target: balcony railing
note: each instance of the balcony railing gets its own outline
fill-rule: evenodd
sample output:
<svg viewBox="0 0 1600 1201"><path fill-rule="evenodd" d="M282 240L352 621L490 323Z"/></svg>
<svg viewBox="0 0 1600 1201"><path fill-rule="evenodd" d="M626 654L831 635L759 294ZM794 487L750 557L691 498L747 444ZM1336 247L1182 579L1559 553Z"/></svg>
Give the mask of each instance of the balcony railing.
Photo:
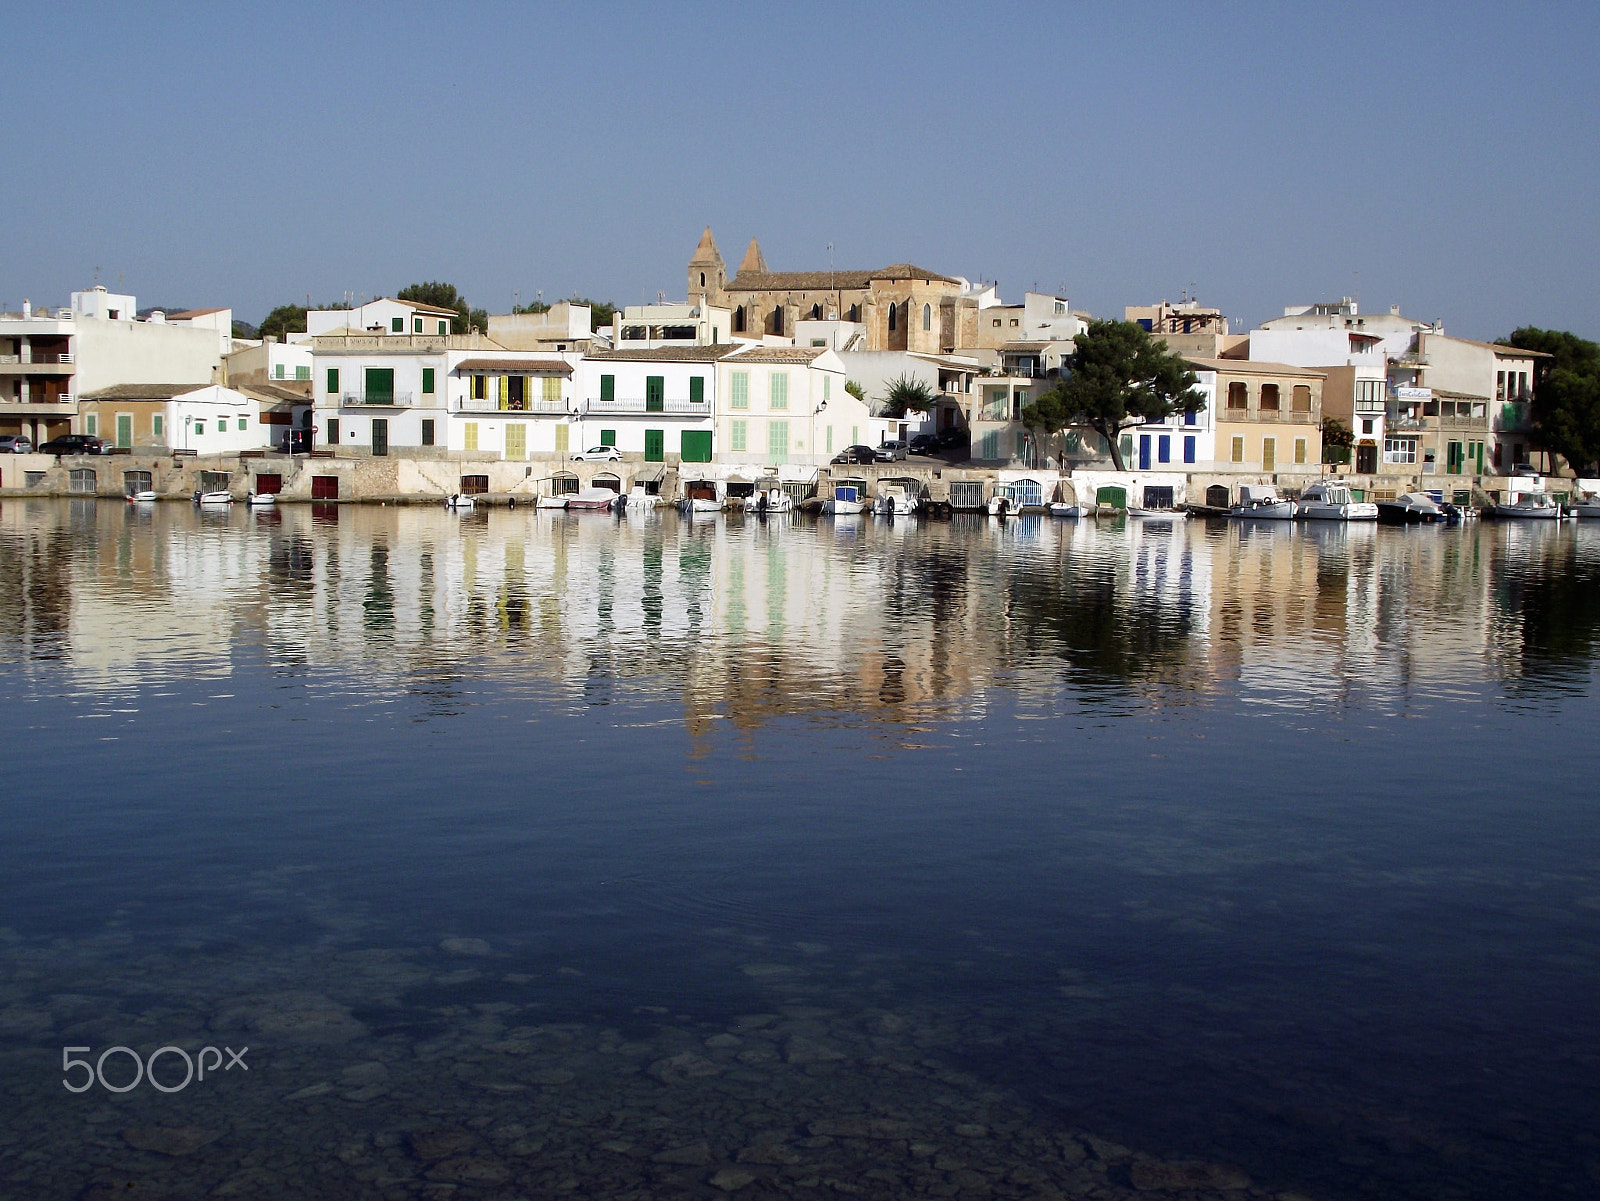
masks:
<svg viewBox="0 0 1600 1201"><path fill-rule="evenodd" d="M460 411L469 412L526 412L546 414L564 414L570 411L569 403L564 399L546 400L542 398L526 399L519 401L508 400L503 406L498 397L473 398L469 396L461 398Z"/></svg>
<svg viewBox="0 0 1600 1201"><path fill-rule="evenodd" d="M1308 424L1312 423L1312 413L1306 409L1298 411L1265 409L1250 410L1228 409L1223 411L1233 420L1252 420L1260 422L1275 423Z"/></svg>
<svg viewBox="0 0 1600 1201"><path fill-rule="evenodd" d="M664 413L710 416L712 407L705 401L696 402L685 398L667 398L663 400L652 400L642 397L621 397L609 399L591 398L585 401L585 412L598 415L660 412Z"/></svg>
<svg viewBox="0 0 1600 1201"><path fill-rule="evenodd" d="M1390 356L1390 362L1400 367L1425 367L1430 365L1430 356L1426 354L1419 354L1415 352L1408 352Z"/></svg>
<svg viewBox="0 0 1600 1201"><path fill-rule="evenodd" d="M369 394L346 392L341 395L341 405L345 407L366 406L393 407L411 407L413 403L413 394L408 392L400 392Z"/></svg>

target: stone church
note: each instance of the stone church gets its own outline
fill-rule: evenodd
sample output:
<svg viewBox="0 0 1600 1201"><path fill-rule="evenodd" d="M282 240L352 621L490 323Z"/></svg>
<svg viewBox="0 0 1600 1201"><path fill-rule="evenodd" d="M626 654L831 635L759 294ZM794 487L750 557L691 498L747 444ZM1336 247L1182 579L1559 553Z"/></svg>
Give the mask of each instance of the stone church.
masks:
<svg viewBox="0 0 1600 1201"><path fill-rule="evenodd" d="M725 262L708 225L688 264L688 297L690 304L703 303L731 310L733 335L796 337L797 322L807 320L851 322L862 326L866 350L902 350L936 354L974 343L977 307L965 281L904 263L873 270L770 271L757 241L753 237L733 278L727 278Z"/></svg>

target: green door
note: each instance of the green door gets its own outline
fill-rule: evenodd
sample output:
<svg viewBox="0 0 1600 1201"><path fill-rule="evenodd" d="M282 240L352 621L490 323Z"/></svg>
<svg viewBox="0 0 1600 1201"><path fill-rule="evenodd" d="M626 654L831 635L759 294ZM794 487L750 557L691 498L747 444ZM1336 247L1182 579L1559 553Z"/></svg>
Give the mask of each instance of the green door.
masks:
<svg viewBox="0 0 1600 1201"><path fill-rule="evenodd" d="M394 402L394 368L365 368L365 403L388 405Z"/></svg>
<svg viewBox="0 0 1600 1201"><path fill-rule="evenodd" d="M664 412L664 377L658 376L648 376L646 380L646 412Z"/></svg>
<svg viewBox="0 0 1600 1201"><path fill-rule="evenodd" d="M690 380L690 394L689 399L692 404L704 404L704 389L705 379L701 376L692 376Z"/></svg>
<svg viewBox="0 0 1600 1201"><path fill-rule="evenodd" d="M1117 509L1125 509L1127 505L1127 497L1126 488L1119 486L1102 486L1096 491L1096 505L1108 505Z"/></svg>
<svg viewBox="0 0 1600 1201"><path fill-rule="evenodd" d="M118 448L131 448L133 443L132 438L133 419L131 414L118 414L116 418L116 444Z"/></svg>
<svg viewBox="0 0 1600 1201"><path fill-rule="evenodd" d="M644 443L644 459L648 462L664 462L664 430L646 429Z"/></svg>
<svg viewBox="0 0 1600 1201"><path fill-rule="evenodd" d="M710 462L712 458L712 431L689 431L685 430L681 436L681 459L685 462Z"/></svg>
<svg viewBox="0 0 1600 1201"><path fill-rule="evenodd" d="M1447 445L1447 474L1461 474L1464 460L1463 443L1456 441L1449 441Z"/></svg>

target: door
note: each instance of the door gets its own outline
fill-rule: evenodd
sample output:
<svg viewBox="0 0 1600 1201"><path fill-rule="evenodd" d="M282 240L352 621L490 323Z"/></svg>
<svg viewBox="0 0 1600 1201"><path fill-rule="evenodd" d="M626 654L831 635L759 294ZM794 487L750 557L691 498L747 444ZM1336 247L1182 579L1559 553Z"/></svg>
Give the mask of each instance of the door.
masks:
<svg viewBox="0 0 1600 1201"><path fill-rule="evenodd" d="M648 462L664 462L664 430L648 429L645 431L644 448L644 459Z"/></svg>
<svg viewBox="0 0 1600 1201"><path fill-rule="evenodd" d="M647 376L646 381L645 407L647 412L664 412L664 377L658 376Z"/></svg>
<svg viewBox="0 0 1600 1201"><path fill-rule="evenodd" d="M1138 462L1140 470L1149 470L1151 465L1151 439L1149 435L1139 435L1139 453Z"/></svg>
<svg viewBox="0 0 1600 1201"><path fill-rule="evenodd" d="M1275 438L1264 438L1262 444L1262 471L1270 472L1275 470Z"/></svg>
<svg viewBox="0 0 1600 1201"><path fill-rule="evenodd" d="M710 462L712 458L712 431L683 431L681 435L681 459L685 462Z"/></svg>
<svg viewBox="0 0 1600 1201"><path fill-rule="evenodd" d="M337 447L340 442L340 423L338 418L330 418L327 422L327 442L330 447Z"/></svg>
<svg viewBox="0 0 1600 1201"><path fill-rule="evenodd" d="M255 492L259 495L276 495L280 493L282 485L282 474L270 474L260 473L255 476Z"/></svg>
<svg viewBox="0 0 1600 1201"><path fill-rule="evenodd" d="M1452 440L1447 443L1447 463L1446 468L1447 474L1456 475L1461 474L1465 456L1462 442Z"/></svg>
<svg viewBox="0 0 1600 1201"><path fill-rule="evenodd" d="M117 414L116 419L116 446L120 448L131 448L133 444L133 418L131 414Z"/></svg>
<svg viewBox="0 0 1600 1201"><path fill-rule="evenodd" d="M388 419L373 419L372 424L372 455L377 456L386 456L388 452Z"/></svg>
<svg viewBox="0 0 1600 1201"><path fill-rule="evenodd" d="M510 460L520 461L526 459L526 426L520 421L508 421L505 434L505 459Z"/></svg>
<svg viewBox="0 0 1600 1201"><path fill-rule="evenodd" d="M312 500L337 500L339 496L339 476L314 476L312 480Z"/></svg>
<svg viewBox="0 0 1600 1201"><path fill-rule="evenodd" d="M563 458L567 456L569 449L569 435L570 427L562 423L555 428L555 449L557 454Z"/></svg>
<svg viewBox="0 0 1600 1201"><path fill-rule="evenodd" d="M1377 470L1377 448L1375 443L1368 442L1358 446L1356 452L1356 472L1362 474L1375 474Z"/></svg>

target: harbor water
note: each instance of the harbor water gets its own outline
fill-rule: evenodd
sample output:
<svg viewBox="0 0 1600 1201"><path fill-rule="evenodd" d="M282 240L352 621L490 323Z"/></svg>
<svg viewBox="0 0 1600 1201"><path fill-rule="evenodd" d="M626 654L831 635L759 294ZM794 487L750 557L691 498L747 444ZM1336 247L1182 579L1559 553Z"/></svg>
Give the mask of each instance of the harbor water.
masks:
<svg viewBox="0 0 1600 1201"><path fill-rule="evenodd" d="M942 521L291 506L265 510L12 498L0 502L0 691L9 733L0 815L0 1198L739 1196L1490 1198L1600 1195L1600 763L1594 658L1600 636L1600 527L1550 522L1448 528L964 518Z"/></svg>

